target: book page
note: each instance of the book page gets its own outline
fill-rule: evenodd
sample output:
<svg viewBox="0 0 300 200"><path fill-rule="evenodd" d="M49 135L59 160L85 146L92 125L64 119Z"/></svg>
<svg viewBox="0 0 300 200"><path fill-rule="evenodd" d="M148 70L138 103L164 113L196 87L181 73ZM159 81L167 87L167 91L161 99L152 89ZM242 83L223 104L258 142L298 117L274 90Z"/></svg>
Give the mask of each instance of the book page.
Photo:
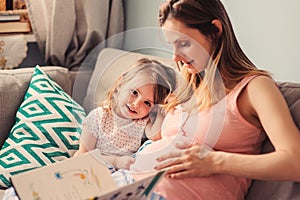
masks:
<svg viewBox="0 0 300 200"><path fill-rule="evenodd" d="M19 197L26 200L34 199L53 200L57 200L70 199L74 200L85 199L92 199L97 196L100 196L105 193L115 190L117 187L108 169L98 157L92 153L89 152L54 164L19 174L11 177L13 185Z"/></svg>
<svg viewBox="0 0 300 200"><path fill-rule="evenodd" d="M98 150L94 150L87 153L58 162L47 166L12 176L11 180L17 194L21 200L76 200L95 199L99 200L124 199L128 200L131 199L147 199L151 194L155 186L161 179L165 173L164 171L152 171L152 173L145 173L129 172L132 177L141 177L137 181L127 185L121 186L117 186L117 185L100 154Z"/></svg>

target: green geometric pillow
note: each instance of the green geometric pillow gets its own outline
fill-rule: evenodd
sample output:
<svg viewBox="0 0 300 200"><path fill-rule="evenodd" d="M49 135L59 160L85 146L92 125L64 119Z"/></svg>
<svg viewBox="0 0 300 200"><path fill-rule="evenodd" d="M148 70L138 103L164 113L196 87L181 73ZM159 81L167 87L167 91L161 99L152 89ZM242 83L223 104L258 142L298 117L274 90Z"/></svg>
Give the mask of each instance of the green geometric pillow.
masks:
<svg viewBox="0 0 300 200"><path fill-rule="evenodd" d="M78 104L55 82L37 66L34 72L28 89L25 95L24 100L17 112L14 126L11 131L0 152L0 187L10 187L11 185L9 178L12 175L33 169L71 157L78 148L82 121L85 116L85 110Z"/></svg>

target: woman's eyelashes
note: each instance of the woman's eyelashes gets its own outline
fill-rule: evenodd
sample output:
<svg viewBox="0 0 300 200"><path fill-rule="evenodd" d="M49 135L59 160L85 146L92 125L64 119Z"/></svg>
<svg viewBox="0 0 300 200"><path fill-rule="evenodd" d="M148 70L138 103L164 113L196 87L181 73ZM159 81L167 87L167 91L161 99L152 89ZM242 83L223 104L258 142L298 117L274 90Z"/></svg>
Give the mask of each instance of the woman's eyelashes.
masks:
<svg viewBox="0 0 300 200"><path fill-rule="evenodd" d="M175 44L176 48L180 48L189 47L190 46L190 42L188 41L177 41Z"/></svg>

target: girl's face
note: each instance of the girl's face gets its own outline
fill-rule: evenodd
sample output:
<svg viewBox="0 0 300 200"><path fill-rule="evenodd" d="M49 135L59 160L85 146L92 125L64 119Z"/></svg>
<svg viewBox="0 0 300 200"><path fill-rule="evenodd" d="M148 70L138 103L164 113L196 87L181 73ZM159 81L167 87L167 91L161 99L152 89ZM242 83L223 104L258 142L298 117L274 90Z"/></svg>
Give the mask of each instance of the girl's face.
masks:
<svg viewBox="0 0 300 200"><path fill-rule="evenodd" d="M166 20L162 27L164 35L168 43L172 44L173 50L173 60L176 62L181 61L183 65L182 67L186 67L189 73L194 74L198 73L202 71L206 68L209 57L212 52L212 47L211 40L209 39L196 29L190 28L181 22L175 19L171 18Z"/></svg>
<svg viewBox="0 0 300 200"><path fill-rule="evenodd" d="M118 97L117 102L117 112L120 117L131 119L139 119L143 118L149 114L151 108L154 104L154 86L152 82L143 76L136 76L128 82L123 84L120 88Z"/></svg>

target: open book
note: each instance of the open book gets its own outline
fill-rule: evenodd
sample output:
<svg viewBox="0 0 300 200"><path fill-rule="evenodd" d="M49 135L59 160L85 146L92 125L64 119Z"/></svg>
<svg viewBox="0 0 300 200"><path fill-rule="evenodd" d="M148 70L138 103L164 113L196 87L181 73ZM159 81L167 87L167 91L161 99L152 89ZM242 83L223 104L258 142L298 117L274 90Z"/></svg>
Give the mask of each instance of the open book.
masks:
<svg viewBox="0 0 300 200"><path fill-rule="evenodd" d="M33 170L12 176L11 178L12 184L15 189L17 194L21 200L35 200L39 199L48 200L52 199L59 200L69 200L96 199L100 200L109 199L147 199L147 196L151 193L155 186L164 175L163 171L152 173L141 179L131 184L119 187L116 184L105 164L96 152L98 151L92 151L81 155L67 159L63 161Z"/></svg>

